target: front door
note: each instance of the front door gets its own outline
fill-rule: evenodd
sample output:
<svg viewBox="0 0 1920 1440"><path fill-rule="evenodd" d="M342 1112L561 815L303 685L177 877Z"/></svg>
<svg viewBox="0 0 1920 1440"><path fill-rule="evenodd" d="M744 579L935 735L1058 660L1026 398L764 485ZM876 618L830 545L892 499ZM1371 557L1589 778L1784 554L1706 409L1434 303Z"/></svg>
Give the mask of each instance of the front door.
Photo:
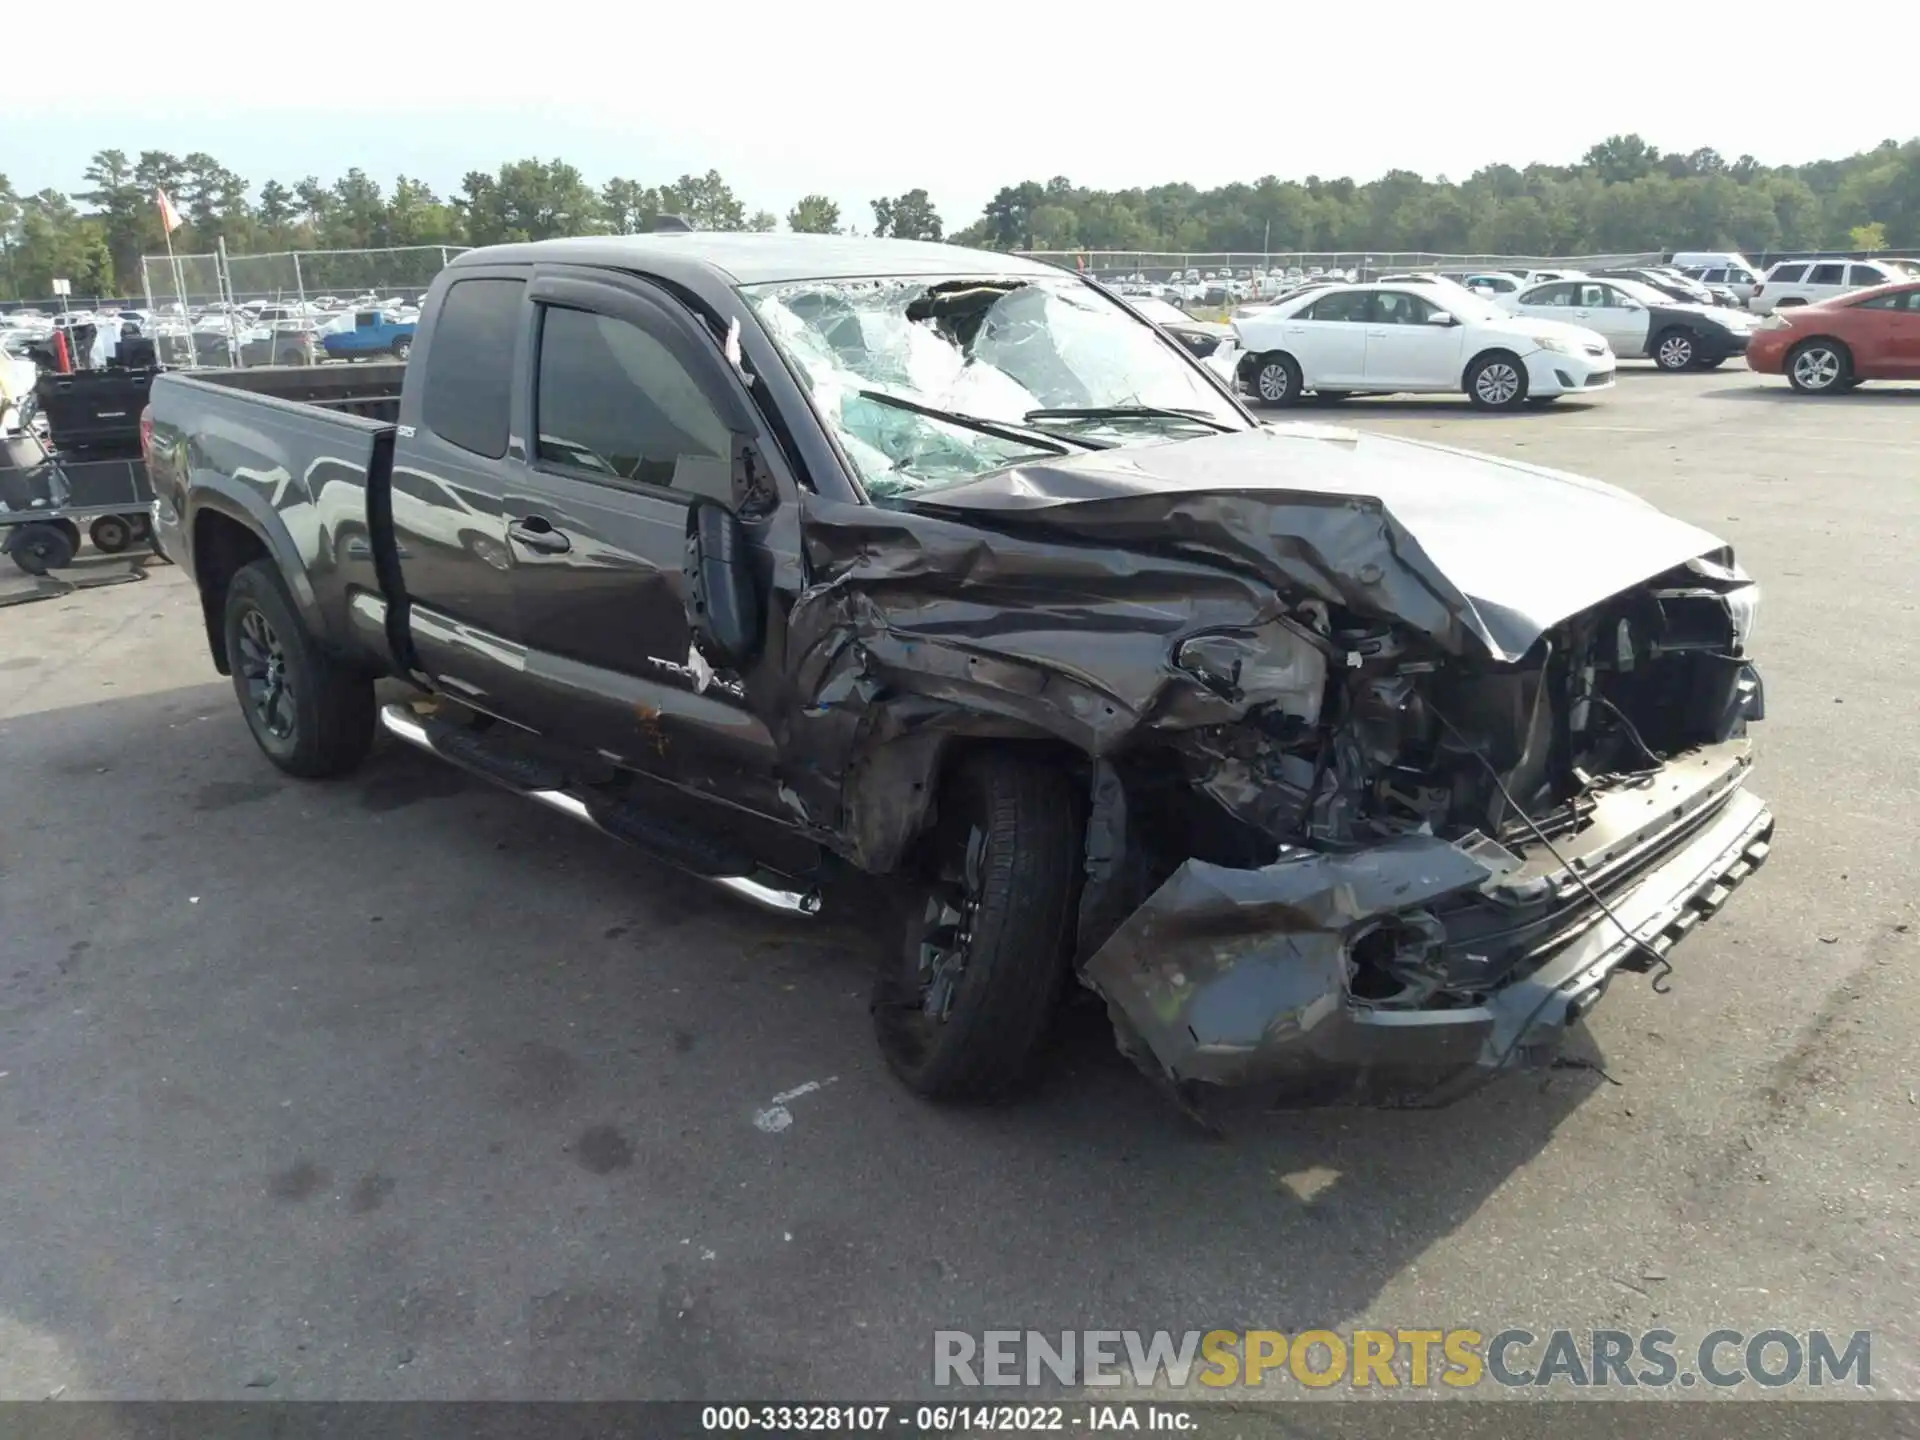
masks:
<svg viewBox="0 0 1920 1440"><path fill-rule="evenodd" d="M529 464L507 499L507 535L513 550L517 617L531 681L542 693L543 731L624 765L765 813L777 813L774 736L752 709L741 677L714 675L695 653L683 603L683 569L689 509L697 497L728 501L747 408L698 321L669 296L639 280L542 277L534 281L536 366ZM771 532L764 523L748 529L765 546Z"/></svg>
<svg viewBox="0 0 1920 1440"><path fill-rule="evenodd" d="M1366 377L1368 388L1453 389L1458 386L1463 366L1461 325L1446 323L1444 311L1421 296L1409 291L1375 291L1367 330Z"/></svg>
<svg viewBox="0 0 1920 1440"><path fill-rule="evenodd" d="M1578 283L1575 306L1571 318L1573 322L1594 330L1606 338L1618 356L1635 357L1646 355L1649 339L1650 313L1646 307L1617 287L1607 283L1590 281Z"/></svg>

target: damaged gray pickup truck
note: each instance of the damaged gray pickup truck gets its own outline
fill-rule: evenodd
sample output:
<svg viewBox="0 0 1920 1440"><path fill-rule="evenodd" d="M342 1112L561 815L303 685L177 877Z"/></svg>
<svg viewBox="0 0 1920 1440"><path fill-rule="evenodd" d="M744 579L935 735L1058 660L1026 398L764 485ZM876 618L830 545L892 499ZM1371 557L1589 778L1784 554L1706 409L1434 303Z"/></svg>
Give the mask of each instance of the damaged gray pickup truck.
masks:
<svg viewBox="0 0 1920 1440"><path fill-rule="evenodd" d="M1744 787L1763 691L1746 656L1758 591L1719 540L1611 487L1539 468L1327 427L1266 427L1181 347L1087 280L1008 256L905 241L688 233L519 244L466 252L436 279L407 364L160 375L145 419L159 542L198 582L211 649L265 755L297 777L344 773L386 731L765 905L807 915L836 856L908 899L873 995L874 1024L891 1069L928 1097L999 1097L1030 1067L1068 982L1103 997L1124 1050L1185 1102L1266 1088L1280 1100L1437 1104L1502 1068L1544 1064L1618 970L1649 972L1765 858L1773 818ZM374 682L410 680L420 698L379 707Z"/></svg>

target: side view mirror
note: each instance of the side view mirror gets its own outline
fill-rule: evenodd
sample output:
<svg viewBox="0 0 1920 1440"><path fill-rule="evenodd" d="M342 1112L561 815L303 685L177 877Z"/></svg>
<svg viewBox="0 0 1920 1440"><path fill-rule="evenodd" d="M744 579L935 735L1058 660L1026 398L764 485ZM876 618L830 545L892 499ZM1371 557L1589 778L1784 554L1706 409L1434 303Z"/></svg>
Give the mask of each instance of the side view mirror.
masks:
<svg viewBox="0 0 1920 1440"><path fill-rule="evenodd" d="M1458 321L1450 312L1437 311L1427 316L1427 323L1434 325L1445 327L1456 325Z"/></svg>
<svg viewBox="0 0 1920 1440"><path fill-rule="evenodd" d="M722 505L700 500L690 509L686 537L683 584L685 615L695 645L717 669L736 670L750 662L758 651L763 632L760 597L751 569L750 556L738 518Z"/></svg>

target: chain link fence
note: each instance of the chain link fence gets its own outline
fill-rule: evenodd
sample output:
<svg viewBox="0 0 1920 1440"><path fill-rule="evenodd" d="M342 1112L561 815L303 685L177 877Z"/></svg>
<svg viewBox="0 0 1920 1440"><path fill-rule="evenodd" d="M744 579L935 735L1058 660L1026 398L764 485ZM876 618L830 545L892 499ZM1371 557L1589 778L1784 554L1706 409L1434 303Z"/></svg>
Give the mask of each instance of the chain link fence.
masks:
<svg viewBox="0 0 1920 1440"><path fill-rule="evenodd" d="M154 336L162 363L176 366L229 366L264 363L304 363L322 357L303 338L335 315L361 308L419 304L435 277L464 246L421 246L350 250L296 250L245 255L211 253L146 256L142 262L143 299L155 318Z"/></svg>

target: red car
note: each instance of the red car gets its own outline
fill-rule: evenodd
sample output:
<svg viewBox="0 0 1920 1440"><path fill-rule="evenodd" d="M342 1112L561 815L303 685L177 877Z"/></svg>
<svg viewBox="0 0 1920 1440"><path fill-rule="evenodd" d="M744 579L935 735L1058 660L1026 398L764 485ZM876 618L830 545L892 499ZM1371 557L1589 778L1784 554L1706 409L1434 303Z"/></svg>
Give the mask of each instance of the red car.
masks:
<svg viewBox="0 0 1920 1440"><path fill-rule="evenodd" d="M1749 369L1760 373L1784 374L1795 389L1804 393L1840 393L1868 379L1920 379L1920 282L1907 281L1854 291L1821 302L1776 309L1753 333L1744 356Z"/></svg>

